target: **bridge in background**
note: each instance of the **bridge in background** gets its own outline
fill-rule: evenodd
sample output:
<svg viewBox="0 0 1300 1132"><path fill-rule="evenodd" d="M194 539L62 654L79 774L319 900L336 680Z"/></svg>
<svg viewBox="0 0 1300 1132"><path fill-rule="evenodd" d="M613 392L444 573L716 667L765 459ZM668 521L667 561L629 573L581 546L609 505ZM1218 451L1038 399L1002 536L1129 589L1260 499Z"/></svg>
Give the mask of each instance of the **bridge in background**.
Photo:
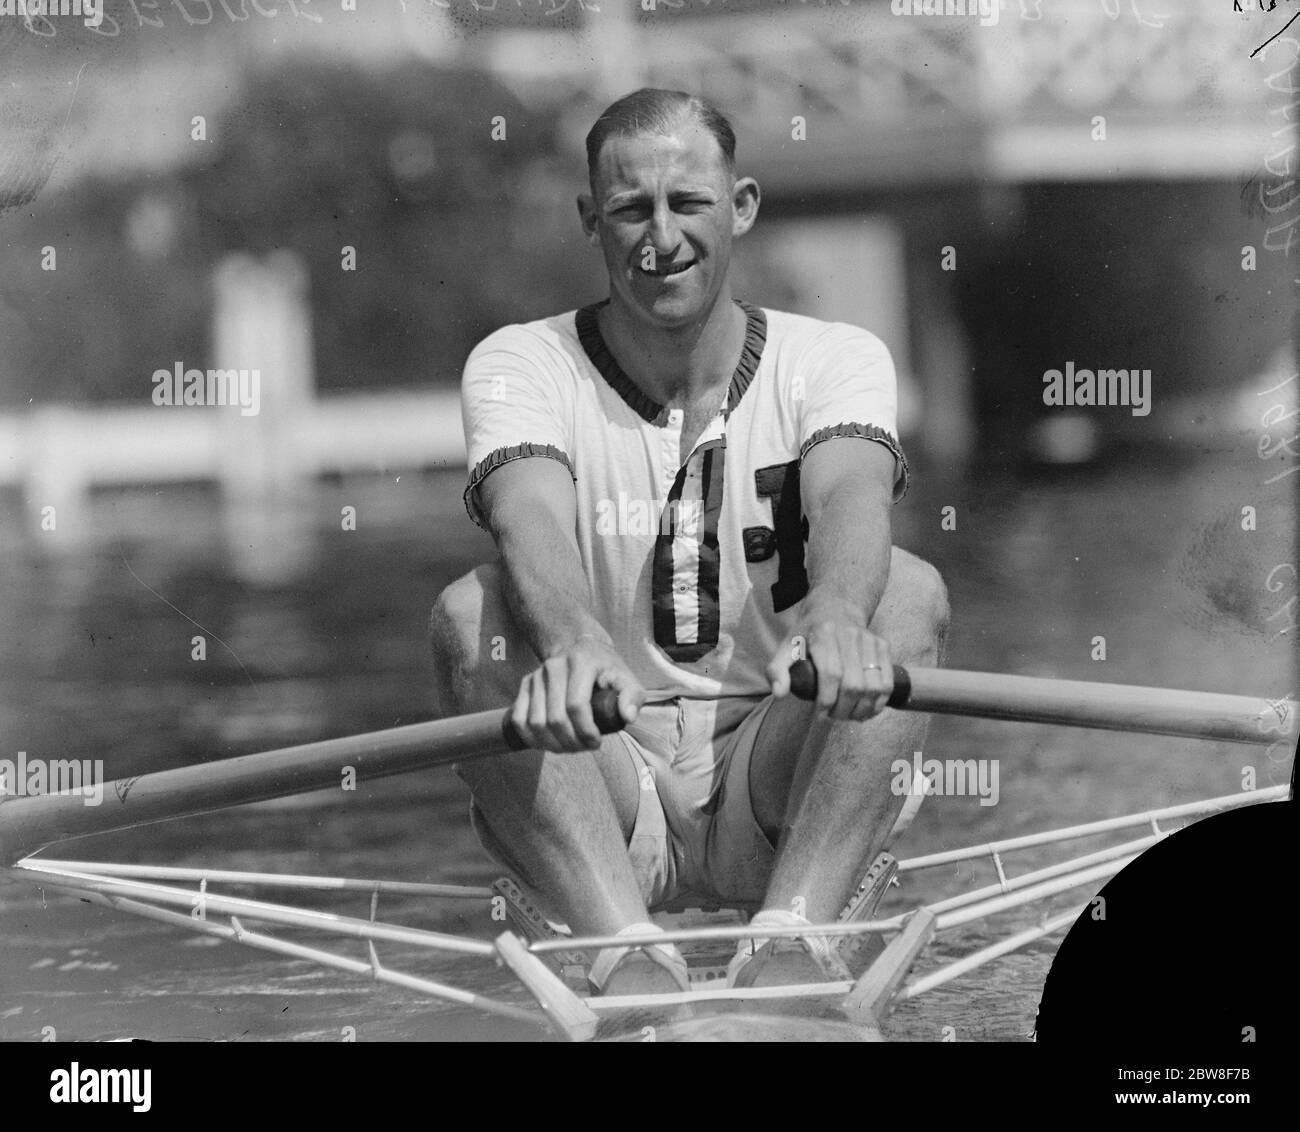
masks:
<svg viewBox="0 0 1300 1132"><path fill-rule="evenodd" d="M1253 51L1285 22L1253 10L1236 14L1225 0L1002 0L997 24L982 27L978 16L896 16L890 0L818 6L788 3L685 8L686 0L658 0L658 19L639 13L635 4L607 3L576 32L534 28L501 31L473 42L470 56L532 106L551 104L565 112L576 151L590 123L592 109L639 84L684 89L710 97L731 116L744 143L744 165L772 189L799 193L965 181L1089 180L1234 176L1255 166L1284 122L1271 115L1265 77L1294 63L1294 52L1279 43L1270 57L1250 58ZM1105 141L1097 141L1094 117L1106 118ZM794 117L805 121L806 139L795 139Z"/></svg>

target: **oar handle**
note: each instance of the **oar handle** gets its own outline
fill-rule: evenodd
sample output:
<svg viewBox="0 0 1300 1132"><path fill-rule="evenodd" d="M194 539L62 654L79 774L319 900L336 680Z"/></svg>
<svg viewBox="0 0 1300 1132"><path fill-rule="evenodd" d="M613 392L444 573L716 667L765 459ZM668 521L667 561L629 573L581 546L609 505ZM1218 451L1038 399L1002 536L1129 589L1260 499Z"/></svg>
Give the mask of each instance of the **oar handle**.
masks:
<svg viewBox="0 0 1300 1132"><path fill-rule="evenodd" d="M618 693L615 689L599 688L592 693L591 706L596 727L602 735L615 733L623 729L624 723L618 705ZM508 711L502 717L502 732L505 743L513 750L524 750L527 745L514 727Z"/></svg>
<svg viewBox="0 0 1300 1132"><path fill-rule="evenodd" d="M816 700L818 685L818 676L816 668L811 660L806 658L795 662L789 669L792 693L798 698L809 701ZM887 702L888 706L897 709L906 708L911 694L911 678L906 669L895 664L892 668L893 674L893 691Z"/></svg>

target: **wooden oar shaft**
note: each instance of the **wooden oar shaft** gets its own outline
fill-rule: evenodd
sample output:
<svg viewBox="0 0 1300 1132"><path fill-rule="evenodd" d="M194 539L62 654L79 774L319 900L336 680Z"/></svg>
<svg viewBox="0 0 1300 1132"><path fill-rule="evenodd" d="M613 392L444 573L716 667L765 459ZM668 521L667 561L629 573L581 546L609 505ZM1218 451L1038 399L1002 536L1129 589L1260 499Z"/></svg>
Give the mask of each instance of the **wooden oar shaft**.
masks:
<svg viewBox="0 0 1300 1132"><path fill-rule="evenodd" d="M897 709L1025 722L1031 722L1266 745L1294 734L1298 705L1294 702L1214 693L944 669L894 667L895 691L888 704ZM808 700L816 696L817 672L810 662L802 659L791 668L793 693Z"/></svg>
<svg viewBox="0 0 1300 1132"><path fill-rule="evenodd" d="M1032 722L1265 745L1294 733L1297 705L1287 700L1276 701L1236 695L938 669L907 669L910 689L905 706L911 710L1025 722Z"/></svg>
<svg viewBox="0 0 1300 1132"><path fill-rule="evenodd" d="M499 711L489 711L116 780L104 785L102 803L94 806L81 793L0 798L0 864L7 865L53 842L342 785L345 766L364 780L475 758L497 755L519 745L508 737L506 717ZM1293 701L939 669L895 669L895 693L890 706L908 710L1268 745L1294 733L1298 706ZM791 670L797 695L815 694L816 672L803 660ZM603 731L619 726L614 697L602 689L598 723Z"/></svg>
<svg viewBox="0 0 1300 1132"><path fill-rule="evenodd" d="M0 865L9 865L50 843L324 789L342 788L345 768L352 768L358 781L504 753L524 747L506 712L494 710L316 742L104 783L100 805L89 805L83 793L0 797ZM592 696L593 717L599 732L609 733L623 728L615 691L600 688Z"/></svg>
<svg viewBox="0 0 1300 1132"><path fill-rule="evenodd" d="M489 711L157 772L104 784L101 804L88 806L82 794L55 794L30 797L12 796L0 799L0 863L9 864L53 842L327 788L342 788L345 767L353 767L360 781L472 758L504 753L511 747L503 730L503 712Z"/></svg>

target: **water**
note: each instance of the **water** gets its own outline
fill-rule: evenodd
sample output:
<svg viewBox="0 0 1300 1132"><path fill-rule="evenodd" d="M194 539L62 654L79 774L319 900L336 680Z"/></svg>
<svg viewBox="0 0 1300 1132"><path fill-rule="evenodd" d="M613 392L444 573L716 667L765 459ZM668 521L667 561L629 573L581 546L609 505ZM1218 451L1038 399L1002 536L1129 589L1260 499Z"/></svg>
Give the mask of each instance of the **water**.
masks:
<svg viewBox="0 0 1300 1132"><path fill-rule="evenodd" d="M89 510L93 531L57 554L36 535L8 538L0 552L6 584L0 598L1 756L102 759L107 778L425 719L430 713L424 619L440 587L492 553L489 541L462 516L459 472L327 483L285 508L221 515L217 497L197 487L102 494ZM947 484L926 476L896 514L895 540L933 560L948 579L955 614L948 661L952 667L1271 695L1294 694L1294 656L1274 614L1290 595L1264 586L1270 568L1294 560L1292 514L1281 494L1268 495L1249 444L1231 451L1160 463L1120 459L1104 472L1033 479L990 473ZM50 1026L58 1039L285 1040L537 1039L540 1033L350 976L213 941L18 885L0 885L0 1039L39 1040ZM1000 803L982 808L976 798L930 798L898 852L906 856L1240 790L1244 765L1258 766L1261 786L1288 779L1290 762L1269 765L1252 748L945 718L932 724L926 756L999 759ZM483 884L496 875L467 828L465 790L450 772L434 771L298 802L277 803L85 840L59 852L64 856ZM885 1032L901 1040L1026 1038L1055 944L1047 941L896 1009ZM382 918L488 938L494 926L479 907L383 900ZM423 975L494 995L512 994L510 982L488 964L413 956L408 966ZM963 865L913 875L882 912L993 879L986 866ZM1036 920L1024 909L946 936L921 966L960 956ZM366 916L366 898L325 896L314 905ZM1243 498L1260 508L1260 530L1246 536L1236 520ZM957 531L940 531L940 507L957 507ZM357 530L341 530L341 507L357 507ZM194 636L207 637L207 659L192 660ZM1024 858L1025 868L1056 858L1044 849ZM303 940L360 958L361 948ZM381 959L399 967L402 951L381 946ZM1106 660L1092 660L1096 636L1106 637Z"/></svg>

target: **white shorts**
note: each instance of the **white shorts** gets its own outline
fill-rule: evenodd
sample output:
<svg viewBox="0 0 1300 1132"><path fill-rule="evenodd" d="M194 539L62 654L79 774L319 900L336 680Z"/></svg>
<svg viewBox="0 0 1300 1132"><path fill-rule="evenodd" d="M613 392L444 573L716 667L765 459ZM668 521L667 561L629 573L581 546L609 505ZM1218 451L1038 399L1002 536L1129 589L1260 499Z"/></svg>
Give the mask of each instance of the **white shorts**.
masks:
<svg viewBox="0 0 1300 1132"><path fill-rule="evenodd" d="M682 698L644 705L633 725L603 739L600 757L630 757L642 788L628 851L649 910L682 903L709 904L755 908L762 904L776 852L755 819L749 789L749 770L755 739L773 699L768 696L706 700ZM487 852L529 888L530 881L472 805L473 826Z"/></svg>

